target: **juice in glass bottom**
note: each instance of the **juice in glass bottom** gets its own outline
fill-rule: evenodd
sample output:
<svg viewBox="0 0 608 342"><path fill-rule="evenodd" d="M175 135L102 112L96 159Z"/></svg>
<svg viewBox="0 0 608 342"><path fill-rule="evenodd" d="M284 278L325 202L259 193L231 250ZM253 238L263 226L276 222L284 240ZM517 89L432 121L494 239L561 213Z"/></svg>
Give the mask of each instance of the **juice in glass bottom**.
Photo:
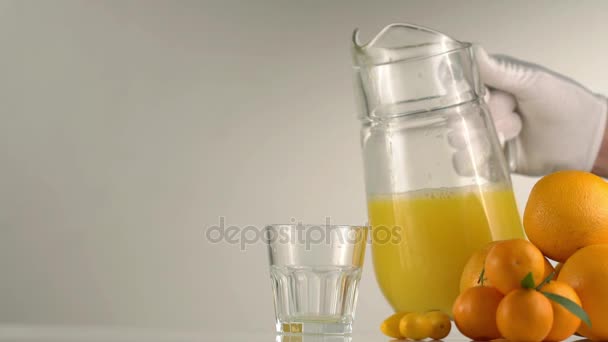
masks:
<svg viewBox="0 0 608 342"><path fill-rule="evenodd" d="M368 207L371 229L385 229L391 236L376 239L384 234L375 234L372 249L374 268L379 285L384 295L396 311L422 312L430 310L440 310L451 315L451 307L459 292L460 276L466 262L472 253L490 241L525 237L512 190L507 186L502 187L494 185L484 187L480 186L426 190L397 194L371 196L368 200Z"/></svg>

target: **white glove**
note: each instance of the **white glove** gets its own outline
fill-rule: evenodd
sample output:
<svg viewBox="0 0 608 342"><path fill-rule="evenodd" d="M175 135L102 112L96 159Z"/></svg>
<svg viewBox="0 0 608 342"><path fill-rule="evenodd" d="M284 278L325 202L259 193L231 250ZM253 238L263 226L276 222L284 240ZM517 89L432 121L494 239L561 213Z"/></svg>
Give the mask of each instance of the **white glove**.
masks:
<svg viewBox="0 0 608 342"><path fill-rule="evenodd" d="M540 66L505 56L490 56L480 47L476 47L475 53L482 81L490 88L490 97L488 103L501 144L507 140L507 147L512 149L507 156L515 172L530 175L543 175L557 170L570 169L590 171L597 157L606 127L608 104L606 98L593 93L574 81Z"/></svg>

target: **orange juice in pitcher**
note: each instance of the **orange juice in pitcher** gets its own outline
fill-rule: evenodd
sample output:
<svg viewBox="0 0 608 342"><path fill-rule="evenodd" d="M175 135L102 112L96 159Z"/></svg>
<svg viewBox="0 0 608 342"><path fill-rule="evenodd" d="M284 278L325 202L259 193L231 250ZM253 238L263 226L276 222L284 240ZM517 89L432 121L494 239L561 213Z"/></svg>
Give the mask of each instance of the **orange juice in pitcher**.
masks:
<svg viewBox="0 0 608 342"><path fill-rule="evenodd" d="M506 188L481 190L469 187L427 191L423 190L411 193L372 197L369 201L368 207L371 226L393 228L391 240L381 239L374 240L373 257L376 276L384 294L398 311L425 311L431 309L450 313L452 304L459 292L459 282L462 269L471 254L488 241L523 237L522 230L512 191Z"/></svg>

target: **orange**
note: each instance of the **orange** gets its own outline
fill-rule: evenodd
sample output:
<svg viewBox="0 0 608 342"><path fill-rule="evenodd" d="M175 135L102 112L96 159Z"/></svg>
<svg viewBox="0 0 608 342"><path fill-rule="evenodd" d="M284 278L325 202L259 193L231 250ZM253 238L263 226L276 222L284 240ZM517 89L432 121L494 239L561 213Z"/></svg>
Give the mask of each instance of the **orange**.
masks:
<svg viewBox="0 0 608 342"><path fill-rule="evenodd" d="M454 321L461 333L475 341L485 341L499 338L501 336L496 323L496 312L500 302L504 297L499 291L492 287L482 286L477 286L467 289L459 295L454 303L452 310Z"/></svg>
<svg viewBox="0 0 608 342"><path fill-rule="evenodd" d="M480 285L478 283L479 277L484 266L486 257L491 247L497 243L503 242L501 241L492 241L472 254L465 265L460 281L460 293L469 288ZM546 257L544 260L544 268L542 280L549 276L552 272L556 271ZM484 286L492 286L492 284L484 274ZM556 274L554 278L556 278Z"/></svg>
<svg viewBox="0 0 608 342"><path fill-rule="evenodd" d="M537 246L545 255L554 260L563 262L577 250L593 244L608 243L608 184L601 178L588 172L576 171L559 171L541 178L534 186L529 197L523 216L524 227L529 240Z"/></svg>
<svg viewBox="0 0 608 342"><path fill-rule="evenodd" d="M431 322L424 314L416 313L409 313L402 317L400 321L399 328L400 334L405 337L414 340L421 340L429 337L432 331L432 327Z"/></svg>
<svg viewBox="0 0 608 342"><path fill-rule="evenodd" d="M592 327L584 323L581 324L578 330L580 334L592 340L608 340L608 299L608 244L589 246L581 249L575 253L564 263L559 275L558 280L569 284L577 293L582 303L582 307L589 316Z"/></svg>
<svg viewBox="0 0 608 342"><path fill-rule="evenodd" d="M544 266L543 275L540 281L539 282L545 279L550 275L555 272L555 269L554 268L547 258L544 258ZM556 276L555 273L552 279L556 279Z"/></svg>
<svg viewBox="0 0 608 342"><path fill-rule="evenodd" d="M553 313L552 306L549 300L539 292L533 289L526 289L520 288L509 293L499 304L496 314L496 322L501 335L508 340L513 341L541 341L547 336L551 329L553 324Z"/></svg>
<svg viewBox="0 0 608 342"><path fill-rule="evenodd" d="M430 339L439 340L445 338L449 333L451 329L451 321L449 316L443 312L439 311L430 311L425 314L426 319L430 321L432 329L429 335Z"/></svg>
<svg viewBox="0 0 608 342"><path fill-rule="evenodd" d="M485 274L490 282L500 291L506 295L511 291L520 288L522 279L531 271L535 284L541 283L543 276L545 267L544 265L545 259L541 252L531 243L523 239L514 239L512 240L506 240L492 246L489 251L485 263Z"/></svg>
<svg viewBox="0 0 608 342"><path fill-rule="evenodd" d="M560 341L569 337L575 333L581 322L581 320L561 305L553 301L551 301L553 312L553 325L549 333L544 339L547 341ZM561 281L551 281L542 287L541 291L560 295L567 298L581 306L581 301L579 297L571 286Z"/></svg>
<svg viewBox="0 0 608 342"><path fill-rule="evenodd" d="M485 260L488 252L492 246L501 241L494 241L487 244L483 247L472 254L469 258L463 270L460 280L460 293L471 287L477 286L479 278L481 272L484 267ZM490 282L485 278L484 283L485 286L492 286Z"/></svg>
<svg viewBox="0 0 608 342"><path fill-rule="evenodd" d="M554 273L555 271L554 279L557 279L560 273L563 266L563 264L564 263L560 262L555 266Z"/></svg>
<svg viewBox="0 0 608 342"><path fill-rule="evenodd" d="M404 312L397 312L390 316L385 320L381 323L380 329L386 336L399 339L405 337L400 334L399 328L399 324L402 317L408 313Z"/></svg>

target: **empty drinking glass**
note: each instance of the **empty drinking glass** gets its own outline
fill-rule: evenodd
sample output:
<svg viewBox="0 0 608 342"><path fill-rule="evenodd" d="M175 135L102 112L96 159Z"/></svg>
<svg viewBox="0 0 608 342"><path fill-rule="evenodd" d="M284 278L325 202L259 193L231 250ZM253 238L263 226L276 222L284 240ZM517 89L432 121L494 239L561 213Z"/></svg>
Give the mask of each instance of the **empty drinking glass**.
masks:
<svg viewBox="0 0 608 342"><path fill-rule="evenodd" d="M358 226L308 225L296 224L281 224L267 226L264 233L269 253L273 294L276 317L276 332L283 334L348 334L352 332L352 325L357 297L357 287L360 279L367 237L367 227Z"/></svg>

